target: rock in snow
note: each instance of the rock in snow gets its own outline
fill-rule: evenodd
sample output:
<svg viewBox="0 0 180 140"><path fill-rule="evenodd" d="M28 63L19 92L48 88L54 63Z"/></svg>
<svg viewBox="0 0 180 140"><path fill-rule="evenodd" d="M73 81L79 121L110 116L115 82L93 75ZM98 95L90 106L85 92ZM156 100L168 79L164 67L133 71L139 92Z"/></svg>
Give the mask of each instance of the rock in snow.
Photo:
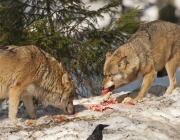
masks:
<svg viewBox="0 0 180 140"><path fill-rule="evenodd" d="M99 104L102 100L102 96L98 96L94 97L75 100L74 101L76 112L75 116L70 116L63 114L62 110L55 108L51 106L41 106L35 107L37 113L39 118L36 120L30 120L27 116L25 109L22 107L19 108L18 119L19 122L17 126L10 124L8 117L8 111L3 109L0 112L0 140L67 140L84 140L88 138L92 133L95 127L99 124L105 124L109 125L103 132L103 140L110 140L108 139L117 140L158 140L179 140L180 138L180 89L176 88L171 95L165 93L166 87L160 86L154 86L150 88L149 93L143 100L135 104L135 105L119 103L106 105L110 108L101 112L88 109L90 106ZM127 95L133 97L137 95L139 88L130 93L128 92L115 93L111 95L111 99L117 98L119 100L123 96L128 93L130 94Z"/></svg>

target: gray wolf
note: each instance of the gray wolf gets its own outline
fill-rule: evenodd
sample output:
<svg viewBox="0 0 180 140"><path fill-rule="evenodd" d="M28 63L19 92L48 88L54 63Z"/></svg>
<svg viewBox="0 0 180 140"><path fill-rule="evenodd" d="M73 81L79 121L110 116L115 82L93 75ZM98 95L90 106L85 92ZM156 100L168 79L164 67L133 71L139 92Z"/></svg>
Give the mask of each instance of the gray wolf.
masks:
<svg viewBox="0 0 180 140"><path fill-rule="evenodd" d="M35 112L32 98L33 96L41 100L43 104L50 105L63 109L66 112L71 114L74 113L73 99L75 94L75 91L72 78L59 62L54 58L47 53L35 46L9 46L2 48L1 46L0 51L0 99L9 98L9 117L12 123L16 124L17 120L16 116L17 114L19 101L22 99L28 113L31 118L38 118Z"/></svg>
<svg viewBox="0 0 180 140"><path fill-rule="evenodd" d="M108 92L118 88L126 85L142 77L143 77L143 81L139 92L137 96L132 100L136 101L141 100L145 95L154 80L156 73L158 77L160 77L168 75L170 84L166 92L171 94L173 90L177 87L176 72L177 69L180 65L180 28L178 25L168 22L158 20L147 23L143 24L131 38L129 38L127 42L116 50L115 50L113 54L107 53L105 62L104 67L104 73L105 77L102 83L103 91Z"/></svg>

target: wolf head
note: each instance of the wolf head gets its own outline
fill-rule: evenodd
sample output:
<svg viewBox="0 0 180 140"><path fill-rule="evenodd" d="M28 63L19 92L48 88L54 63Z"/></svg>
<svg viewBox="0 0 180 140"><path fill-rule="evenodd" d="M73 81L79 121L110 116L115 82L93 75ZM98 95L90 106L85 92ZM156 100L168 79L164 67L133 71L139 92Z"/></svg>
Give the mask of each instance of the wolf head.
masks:
<svg viewBox="0 0 180 140"><path fill-rule="evenodd" d="M138 64L139 62L136 56L132 56L131 54L125 53L123 50L123 54L121 51L114 51L116 52L112 54L108 53L106 54L106 58L104 66L104 75L105 77L103 82L102 83L102 87L104 91L108 92L123 86L137 79L138 75L138 68L139 68Z"/></svg>
<svg viewBox="0 0 180 140"><path fill-rule="evenodd" d="M64 75L63 73L62 79L62 83L64 91L63 91L64 93L61 100L62 104L62 108L64 112L66 112L70 114L74 114L75 112L74 106L73 104L73 100L75 95L75 91L73 81L71 76L67 73L65 73Z"/></svg>
<svg viewBox="0 0 180 140"><path fill-rule="evenodd" d="M69 100L68 102L64 102L62 105L62 107L63 111L69 114L74 114L75 113L75 109L73 104L73 100Z"/></svg>
<svg viewBox="0 0 180 140"><path fill-rule="evenodd" d="M57 82L54 82L55 87L60 87L60 89L56 91L52 92L50 92L44 89L40 88L39 89L38 93L40 93L42 94L37 96L41 97L38 99L42 100L43 104L50 105L54 106L61 109L65 112L69 114L73 114L75 113L75 109L73 104L73 100L75 95L75 90L72 78L71 77L68 73L64 73L62 76L62 80L60 80L61 84L61 86L57 86L59 85L55 83Z"/></svg>

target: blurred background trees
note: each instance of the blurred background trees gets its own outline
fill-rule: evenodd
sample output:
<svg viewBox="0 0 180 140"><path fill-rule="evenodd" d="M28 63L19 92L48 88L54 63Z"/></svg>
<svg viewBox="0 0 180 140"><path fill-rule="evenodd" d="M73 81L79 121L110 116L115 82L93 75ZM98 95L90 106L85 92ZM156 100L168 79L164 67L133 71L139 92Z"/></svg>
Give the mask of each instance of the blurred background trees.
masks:
<svg viewBox="0 0 180 140"><path fill-rule="evenodd" d="M165 6L163 7L162 8L159 12L159 19L172 22L174 23L178 23L179 21L178 12L175 4L175 0L161 0L157 1L158 8L159 6L160 8L163 4Z"/></svg>
<svg viewBox="0 0 180 140"><path fill-rule="evenodd" d="M89 10L89 8L85 6L83 2L79 0L44 0L40 1L28 0L0 0L1 5L0 8L0 42L4 45L27 45L32 44L37 46L49 53L63 63L64 67L72 74L75 82L77 94L85 96L96 95L100 93L100 85L102 77L102 73L104 57L106 52L112 51L126 41L127 37L122 33L138 27L141 23L139 21L135 21L134 18L138 13L138 9L133 9L116 22L113 26L108 26L108 28L97 28L97 18L103 19L103 13L108 13L111 17L119 11L115 10L121 5L121 1L114 1L104 6L97 10Z"/></svg>
<svg viewBox="0 0 180 140"><path fill-rule="evenodd" d="M178 23L179 19L176 14L177 8L173 2L173 0L160 1L153 0L145 2L141 0L132 1L132 6L127 5L127 1L113 0L83 0L85 1L77 0L43 0L39 1L31 0L0 0L0 43L3 45L35 45L41 48L63 63L64 66L73 77L75 84L77 95L88 97L92 95L99 95L101 91L101 84L103 76L103 66L106 52L112 52L129 38L131 34L135 32L142 23L142 18L145 12L150 8L154 6L161 7L159 14L159 19L167 20ZM96 10L92 10L92 7L87 6L100 1L102 5ZM99 22L99 20L106 22L106 16L108 15L110 19L106 25L102 27ZM138 3L145 3L144 6L139 7ZM165 7L162 7L163 3Z"/></svg>

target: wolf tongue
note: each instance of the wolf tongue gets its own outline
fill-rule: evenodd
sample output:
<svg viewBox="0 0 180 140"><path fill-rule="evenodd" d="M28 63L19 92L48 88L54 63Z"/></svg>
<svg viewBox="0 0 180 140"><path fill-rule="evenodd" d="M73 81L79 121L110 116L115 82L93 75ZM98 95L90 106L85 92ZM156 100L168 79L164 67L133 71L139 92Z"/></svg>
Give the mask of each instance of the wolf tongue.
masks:
<svg viewBox="0 0 180 140"><path fill-rule="evenodd" d="M109 88L105 88L107 89L102 90L102 95L101 93L102 96L109 92Z"/></svg>

